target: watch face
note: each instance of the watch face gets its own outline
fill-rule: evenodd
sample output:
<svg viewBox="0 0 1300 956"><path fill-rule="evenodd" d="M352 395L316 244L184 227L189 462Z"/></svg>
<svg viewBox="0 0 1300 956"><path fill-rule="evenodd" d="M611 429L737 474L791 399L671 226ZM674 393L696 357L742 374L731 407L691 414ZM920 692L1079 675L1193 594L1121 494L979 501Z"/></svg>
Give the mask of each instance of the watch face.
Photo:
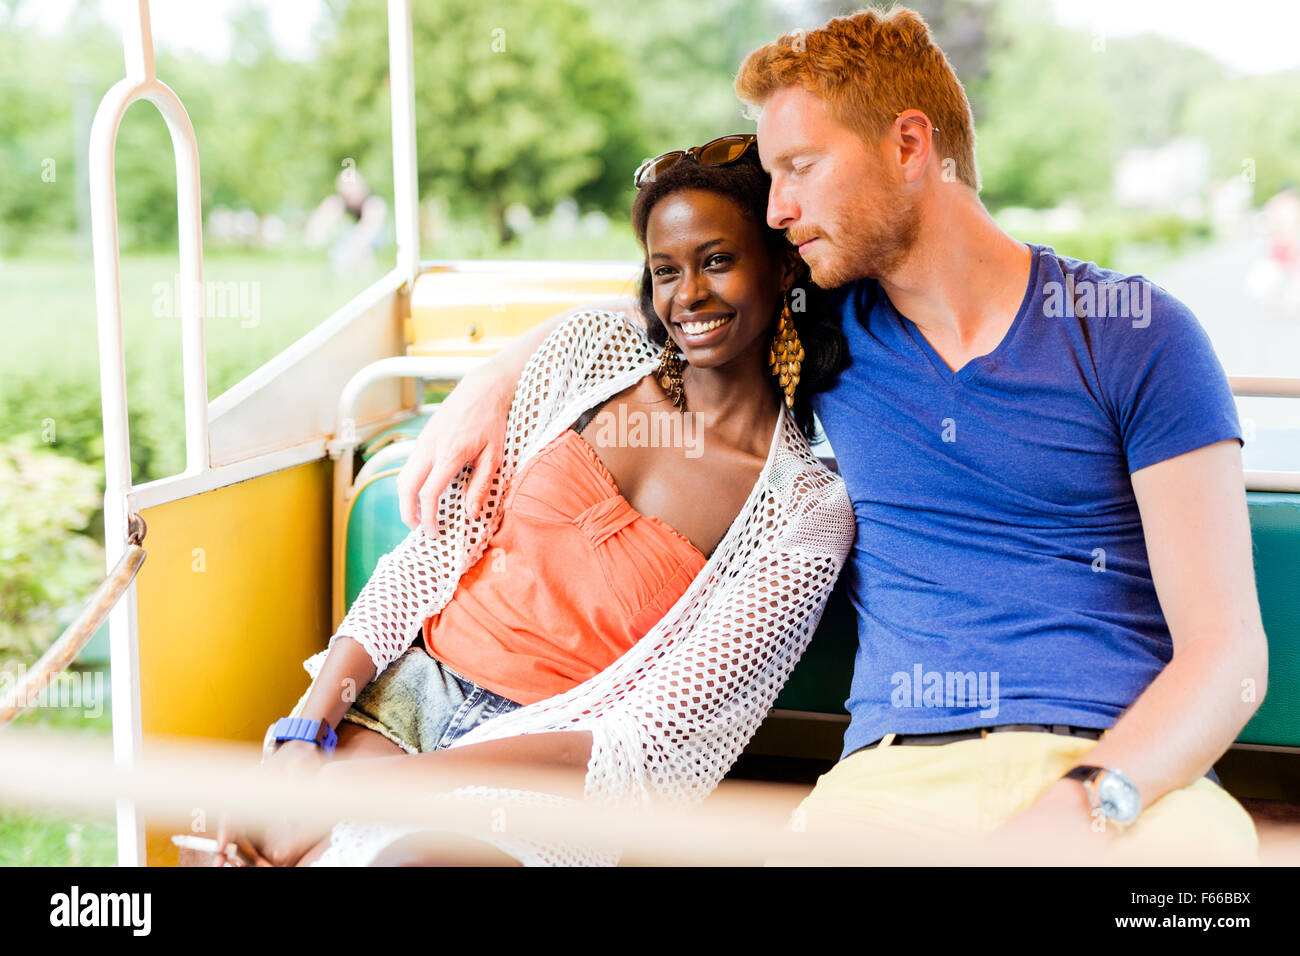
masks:
<svg viewBox="0 0 1300 956"><path fill-rule="evenodd" d="M1140 799L1135 786L1125 777L1113 770L1102 774L1097 782L1098 801L1107 817L1124 826L1136 820L1140 809Z"/></svg>

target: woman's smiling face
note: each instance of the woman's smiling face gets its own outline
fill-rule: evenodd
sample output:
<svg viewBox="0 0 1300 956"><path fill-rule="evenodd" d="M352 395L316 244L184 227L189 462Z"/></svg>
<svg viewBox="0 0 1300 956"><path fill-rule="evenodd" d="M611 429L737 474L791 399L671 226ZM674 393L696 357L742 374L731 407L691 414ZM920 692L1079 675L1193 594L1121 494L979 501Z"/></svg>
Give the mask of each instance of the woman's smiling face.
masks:
<svg viewBox="0 0 1300 956"><path fill-rule="evenodd" d="M737 205L723 195L701 189L681 189L658 201L647 218L646 235L647 262L652 275L655 310L688 363L699 368L714 368L739 361L765 361L773 326L788 277L767 249L761 227L745 217Z"/></svg>

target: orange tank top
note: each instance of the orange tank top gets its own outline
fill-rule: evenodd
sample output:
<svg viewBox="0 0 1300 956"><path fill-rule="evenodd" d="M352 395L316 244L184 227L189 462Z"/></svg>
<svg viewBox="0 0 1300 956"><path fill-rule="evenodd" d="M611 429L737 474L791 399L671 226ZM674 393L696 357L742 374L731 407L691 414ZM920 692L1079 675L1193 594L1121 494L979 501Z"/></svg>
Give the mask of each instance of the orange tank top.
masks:
<svg viewBox="0 0 1300 956"><path fill-rule="evenodd" d="M460 675L508 699L526 704L560 694L605 669L634 645L673 606L708 560L689 540L658 518L641 515L625 500L596 452L572 426L550 442L518 471L503 505L503 518L480 560L464 572L448 605L424 622L424 649Z"/></svg>

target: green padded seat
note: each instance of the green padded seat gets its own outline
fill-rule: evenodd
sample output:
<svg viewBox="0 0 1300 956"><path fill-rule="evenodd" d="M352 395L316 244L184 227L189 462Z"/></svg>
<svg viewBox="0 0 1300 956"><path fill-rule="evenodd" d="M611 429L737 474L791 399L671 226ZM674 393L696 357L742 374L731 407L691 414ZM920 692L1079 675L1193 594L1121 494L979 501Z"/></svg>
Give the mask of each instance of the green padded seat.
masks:
<svg viewBox="0 0 1300 956"><path fill-rule="evenodd" d="M1263 704L1237 740L1244 743L1300 747L1300 577L1300 495L1254 493L1248 494L1259 596L1270 652L1269 688ZM844 703L849 693L856 643L856 621L843 587L837 584L809 648L775 702L776 709L845 715ZM399 516L396 495L398 461L385 468L383 476L369 482L357 496L346 525L345 600L348 607L365 584L381 556L396 547L409 533ZM369 458L371 448L383 447L385 434L396 433L414 437L428 416L424 414L377 434L362 450L361 458Z"/></svg>
<svg viewBox="0 0 1300 956"><path fill-rule="evenodd" d="M1252 528L1256 579L1264 629L1269 642L1269 672L1267 693L1260 708L1238 737L1238 742L1300 748L1300 494L1251 493L1247 496Z"/></svg>
<svg viewBox="0 0 1300 956"><path fill-rule="evenodd" d="M410 530L402 523L397 500L396 472L401 468L401 459L384 468L385 475L367 484L356 498L348 517L345 548L345 608L349 608L364 586L382 556L392 550L405 539ZM360 446L357 458L367 462L377 450L390 444L390 436L414 439L432 414L426 413L407 419L376 434Z"/></svg>

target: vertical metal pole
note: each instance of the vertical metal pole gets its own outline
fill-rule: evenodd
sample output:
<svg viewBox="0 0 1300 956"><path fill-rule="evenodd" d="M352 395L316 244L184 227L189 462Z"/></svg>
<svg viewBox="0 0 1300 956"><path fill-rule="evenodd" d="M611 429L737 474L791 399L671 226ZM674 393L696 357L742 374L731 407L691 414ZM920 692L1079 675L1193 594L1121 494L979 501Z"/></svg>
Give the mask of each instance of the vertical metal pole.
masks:
<svg viewBox="0 0 1300 956"><path fill-rule="evenodd" d="M390 94L392 117L392 145L394 169L394 195L397 250L397 266L409 289L418 272L420 257L418 174L415 125L412 19L410 0L388 0L388 17L390 65Z"/></svg>

